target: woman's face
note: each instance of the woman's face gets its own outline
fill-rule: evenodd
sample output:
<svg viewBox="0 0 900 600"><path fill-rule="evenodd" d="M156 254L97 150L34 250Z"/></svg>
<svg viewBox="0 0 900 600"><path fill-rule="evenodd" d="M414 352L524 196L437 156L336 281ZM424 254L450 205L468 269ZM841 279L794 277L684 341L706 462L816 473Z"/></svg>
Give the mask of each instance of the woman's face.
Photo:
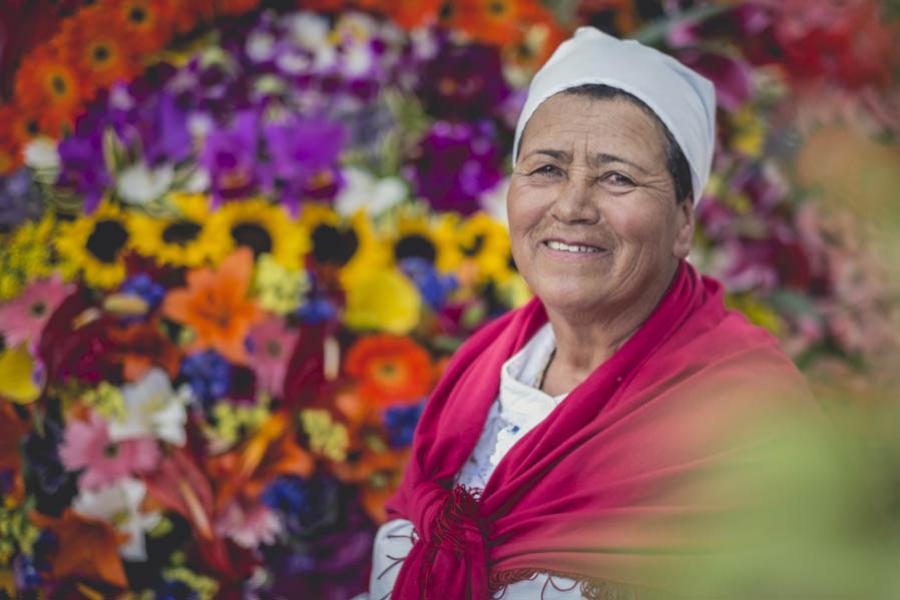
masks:
<svg viewBox="0 0 900 600"><path fill-rule="evenodd" d="M521 274L547 308L589 316L614 311L643 310L648 298L655 303L671 281L679 259L687 256L693 234L693 210L690 200L676 204L673 180L666 166L663 132L657 123L640 107L624 99L599 99L558 93L543 103L532 116L524 132L508 195L508 214L513 257Z"/></svg>

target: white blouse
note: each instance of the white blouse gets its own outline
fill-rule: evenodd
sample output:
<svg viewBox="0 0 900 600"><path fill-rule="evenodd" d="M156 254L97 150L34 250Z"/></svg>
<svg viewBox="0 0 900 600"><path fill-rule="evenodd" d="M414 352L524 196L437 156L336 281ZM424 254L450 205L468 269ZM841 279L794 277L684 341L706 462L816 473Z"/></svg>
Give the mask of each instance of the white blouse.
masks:
<svg viewBox="0 0 900 600"><path fill-rule="evenodd" d="M550 396L538 389L540 379L555 346L555 339L549 322L532 337L521 351L506 361L502 367L499 395L490 408L482 434L470 457L457 475L456 482L472 487L483 488L503 456L526 434L547 417L566 395ZM384 523L377 532L373 554L373 564L368 595L361 595L353 600L388 600L403 559L411 549L413 526L409 520L399 519ZM569 579L540 574L532 579L511 584L494 597L508 600L574 600L582 598L578 582Z"/></svg>

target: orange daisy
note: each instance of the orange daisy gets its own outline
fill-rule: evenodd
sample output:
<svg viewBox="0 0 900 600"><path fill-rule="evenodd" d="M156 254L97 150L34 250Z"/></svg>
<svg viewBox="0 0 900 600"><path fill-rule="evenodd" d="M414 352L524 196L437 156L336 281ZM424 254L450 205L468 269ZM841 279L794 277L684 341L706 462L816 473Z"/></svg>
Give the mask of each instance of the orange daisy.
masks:
<svg viewBox="0 0 900 600"><path fill-rule="evenodd" d="M102 10L103 6L97 5L83 10L72 17L64 21L58 38L61 58L73 65L83 78L93 82L100 88L105 88L120 80L128 81L140 73L142 69L137 53L126 33L121 30L115 14Z"/></svg>
<svg viewBox="0 0 900 600"><path fill-rule="evenodd" d="M397 0L393 2L389 1L382 2L381 8L395 23L408 30L417 27L428 26L438 21L438 17L444 4L453 4L442 0Z"/></svg>
<svg viewBox="0 0 900 600"><path fill-rule="evenodd" d="M249 359L244 343L251 327L264 317L264 313L247 296L253 269L252 251L247 248L241 248L223 261L216 270L205 268L192 270L187 275L188 288L171 291L163 302L162 313L176 321L186 324L194 330L196 337L187 349L191 352L213 348L233 363L247 364Z"/></svg>
<svg viewBox="0 0 900 600"><path fill-rule="evenodd" d="M156 52L163 48L173 35L178 9L177 4L171 0L107 0L101 5L113 15L119 29L127 38L131 47L137 52L146 53Z"/></svg>
<svg viewBox="0 0 900 600"><path fill-rule="evenodd" d="M502 46L513 43L520 38L520 25L531 2L527 0L463 0L457 2L452 17L453 24L481 42Z"/></svg>
<svg viewBox="0 0 900 600"><path fill-rule="evenodd" d="M65 132L66 122L59 119L58 115L44 110L39 106L34 106L15 104L12 113L12 117L9 123L10 130L9 134L14 142L21 147L36 137L41 136L46 136L57 139Z"/></svg>
<svg viewBox="0 0 900 600"><path fill-rule="evenodd" d="M416 403L429 392L432 381L432 366L430 357L426 350L408 337L382 334L362 337L350 349L346 357L345 370L359 381L358 392L361 398L373 404L384 407L399 403Z"/></svg>
<svg viewBox="0 0 900 600"><path fill-rule="evenodd" d="M63 123L71 123L75 115L79 113L85 100L91 96L94 90L91 85L82 79L74 69L61 59L53 46L40 46L23 60L15 84L15 96L18 104L52 114L43 119L45 126L48 122Z"/></svg>

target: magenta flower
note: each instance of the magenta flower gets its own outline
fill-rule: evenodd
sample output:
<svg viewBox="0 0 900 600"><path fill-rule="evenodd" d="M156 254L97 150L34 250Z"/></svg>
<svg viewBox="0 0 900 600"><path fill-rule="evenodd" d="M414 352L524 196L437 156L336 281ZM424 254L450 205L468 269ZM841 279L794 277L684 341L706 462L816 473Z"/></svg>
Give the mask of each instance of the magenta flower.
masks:
<svg viewBox="0 0 900 600"><path fill-rule="evenodd" d="M88 421L72 420L66 426L63 441L59 448L59 455L64 466L69 470L84 469L79 479L79 485L85 488L94 489L116 481L129 475L153 470L161 458L156 441L149 438L132 439L116 442L109 437L108 422L92 411Z"/></svg>
<svg viewBox="0 0 900 600"><path fill-rule="evenodd" d="M35 353L42 329L56 309L75 289L74 285L64 283L57 274L50 277L39 280L30 285L21 295L5 303L0 303L0 330L8 347L14 347L28 340L33 353Z"/></svg>
<svg viewBox="0 0 900 600"><path fill-rule="evenodd" d="M287 329L283 319L277 318L272 318L254 327L251 331L247 342L252 359L251 363L256 374L257 384L274 396L281 396L288 361L299 337L299 331Z"/></svg>
<svg viewBox="0 0 900 600"><path fill-rule="evenodd" d="M254 111L245 111L237 114L229 128L215 129L207 136L200 160L209 175L212 189L212 207L218 207L223 201L249 195L254 191L257 181L257 149L259 137L259 115Z"/></svg>

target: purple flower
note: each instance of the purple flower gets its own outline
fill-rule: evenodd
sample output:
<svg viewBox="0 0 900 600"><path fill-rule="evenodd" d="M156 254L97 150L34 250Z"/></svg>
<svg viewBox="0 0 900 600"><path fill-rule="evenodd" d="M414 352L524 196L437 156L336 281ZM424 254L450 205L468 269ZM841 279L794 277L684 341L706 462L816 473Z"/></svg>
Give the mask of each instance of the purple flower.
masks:
<svg viewBox="0 0 900 600"><path fill-rule="evenodd" d="M315 176L332 169L342 149L345 135L342 126L325 120L293 118L285 122L265 124L263 131L269 162L265 170L266 187L271 191L280 191L282 203L286 205L292 214L296 216L299 206L299 199L313 188L320 187L316 185Z"/></svg>
<svg viewBox="0 0 900 600"><path fill-rule="evenodd" d="M496 185L502 177L500 163L502 156L495 137L494 127L488 122L473 124L438 121L421 142L421 154L417 156L406 171L415 184L416 193L429 201L434 209L440 211L453 211L465 214L471 214L480 208L479 199L482 194Z"/></svg>
<svg viewBox="0 0 900 600"><path fill-rule="evenodd" d="M255 169L257 162L257 148L259 132L259 115L254 111L243 111L236 115L230 127L213 130L207 137L199 161L209 173L213 195L212 200L213 207L219 206L223 200L236 198L250 194L257 182L257 174Z"/></svg>
<svg viewBox="0 0 900 600"><path fill-rule="evenodd" d="M187 114L176 105L174 97L170 93L163 92L159 94L140 111L137 125L144 152L144 157L149 164L154 166L164 162L177 162L186 158L190 155L192 147L192 139L187 126Z"/></svg>
<svg viewBox="0 0 900 600"><path fill-rule="evenodd" d="M40 193L35 184L30 169L23 167L15 172L5 179L0 179L0 233L8 232L27 220L39 220L43 211L43 205Z"/></svg>
<svg viewBox="0 0 900 600"><path fill-rule="evenodd" d="M496 46L469 44L460 46L448 43L442 46L441 50L434 59L424 65L416 92L422 100L428 113L439 119L458 119L472 121L495 112L509 95L511 91L504 78L499 50Z"/></svg>
<svg viewBox="0 0 900 600"><path fill-rule="evenodd" d="M183 361L181 365L181 375L187 379L194 393L203 403L205 407L210 406L217 399L227 394L231 385L232 367L223 357L213 350L209 350L204 352L188 356Z"/></svg>
<svg viewBox="0 0 900 600"><path fill-rule="evenodd" d="M677 53L679 59L685 64L711 80L715 86L718 105L728 111L737 111L752 94L751 69L750 65L742 60L725 55L691 48L682 50Z"/></svg>
<svg viewBox="0 0 900 600"><path fill-rule="evenodd" d="M140 297L147 303L148 309L148 314L153 312L160 304L165 294L165 289L154 281L147 273L138 273L122 283L120 290L122 293L135 295Z"/></svg>
<svg viewBox="0 0 900 600"><path fill-rule="evenodd" d="M64 139L58 147L61 163L61 170L57 180L58 185L74 189L78 193L84 195L84 210L88 215L95 210L101 199L104 191L110 184L111 180L106 167L103 150L102 131L95 129L84 135L77 135Z"/></svg>

